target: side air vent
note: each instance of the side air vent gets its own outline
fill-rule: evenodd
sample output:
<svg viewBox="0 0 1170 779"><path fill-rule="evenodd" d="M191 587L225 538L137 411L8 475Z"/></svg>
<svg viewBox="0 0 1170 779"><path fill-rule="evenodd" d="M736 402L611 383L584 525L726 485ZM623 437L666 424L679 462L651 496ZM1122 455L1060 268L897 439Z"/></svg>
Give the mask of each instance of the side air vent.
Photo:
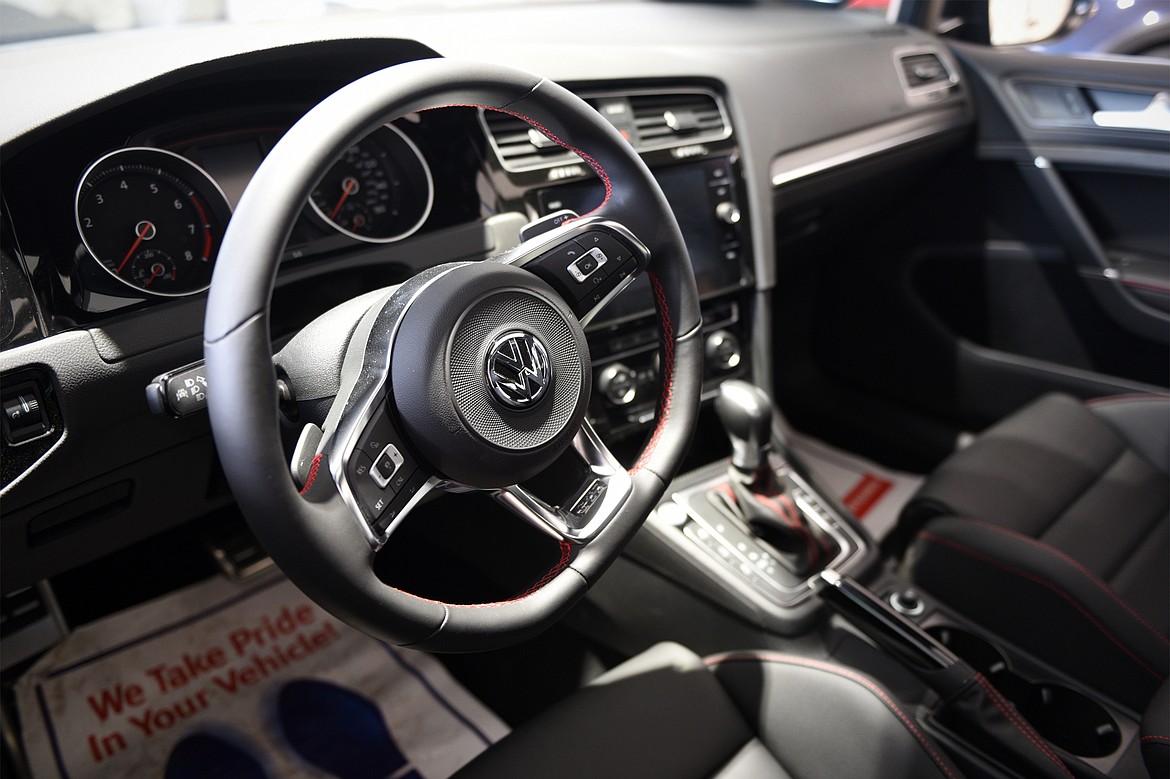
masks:
<svg viewBox="0 0 1170 779"><path fill-rule="evenodd" d="M640 151L721 140L730 136L729 127L721 104L713 94L697 92L696 93L636 94L629 97L637 135L636 146Z"/></svg>
<svg viewBox="0 0 1170 779"><path fill-rule="evenodd" d="M730 137L731 129L723 103L714 93L696 90L681 90L666 92L639 92L608 94L587 94L582 96L622 133L639 152L665 149L723 140ZM494 111L481 111L481 118L491 144L502 166L510 172L532 171L582 161L579 156L558 145L520 119Z"/></svg>
<svg viewBox="0 0 1170 779"><path fill-rule="evenodd" d="M496 111L481 111L481 116L490 141L503 167L511 172L520 172L545 168L580 161L578 155L561 147L521 119Z"/></svg>
<svg viewBox="0 0 1170 779"><path fill-rule="evenodd" d="M906 53L898 58L898 62L903 82L908 91L915 92L948 87L957 80L937 53L933 52Z"/></svg>
<svg viewBox="0 0 1170 779"><path fill-rule="evenodd" d="M950 81L950 76L947 70L937 55L932 53L926 53L903 57L900 62L906 83L910 88L914 88L936 83Z"/></svg>

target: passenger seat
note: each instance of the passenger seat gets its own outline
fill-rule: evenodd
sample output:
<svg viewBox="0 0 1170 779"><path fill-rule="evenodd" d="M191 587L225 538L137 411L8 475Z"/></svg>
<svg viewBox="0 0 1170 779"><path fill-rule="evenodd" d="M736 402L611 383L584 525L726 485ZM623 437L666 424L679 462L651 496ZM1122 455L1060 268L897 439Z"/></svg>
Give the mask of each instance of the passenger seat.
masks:
<svg viewBox="0 0 1170 779"><path fill-rule="evenodd" d="M1085 403L1066 395L1046 395L982 433L971 445L956 452L933 473L903 511L897 532L908 545L903 570L917 585L965 617L1140 713L1167 677L1170 652L1170 398L1155 395L1123 396Z"/></svg>

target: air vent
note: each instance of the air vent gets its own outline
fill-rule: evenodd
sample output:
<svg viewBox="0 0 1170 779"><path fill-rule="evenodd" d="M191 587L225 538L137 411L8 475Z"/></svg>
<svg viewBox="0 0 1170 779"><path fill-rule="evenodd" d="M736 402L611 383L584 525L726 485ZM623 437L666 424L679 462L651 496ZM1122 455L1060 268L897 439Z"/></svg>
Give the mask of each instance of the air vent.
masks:
<svg viewBox="0 0 1170 779"><path fill-rule="evenodd" d="M596 108L641 152L724 140L732 135L722 101L713 93L694 90L647 92L584 95L585 99ZM513 172L530 171L583 161L575 154L564 149L520 119L500 112L482 111L481 117L491 143L504 169Z"/></svg>
<svg viewBox="0 0 1170 779"><path fill-rule="evenodd" d="M517 172L541 169L574 162L581 162L580 157L560 146L519 118L496 111L482 111L481 115L492 145L503 167L508 171Z"/></svg>
<svg viewBox="0 0 1170 779"><path fill-rule="evenodd" d="M900 65L905 84L911 91L938 84L949 84L953 78L937 54L929 52L905 56L900 59Z"/></svg>
<svg viewBox="0 0 1170 779"><path fill-rule="evenodd" d="M629 96L637 137L636 147L641 151L726 139L730 133L722 106L713 94L698 92L679 92L660 94L634 94Z"/></svg>

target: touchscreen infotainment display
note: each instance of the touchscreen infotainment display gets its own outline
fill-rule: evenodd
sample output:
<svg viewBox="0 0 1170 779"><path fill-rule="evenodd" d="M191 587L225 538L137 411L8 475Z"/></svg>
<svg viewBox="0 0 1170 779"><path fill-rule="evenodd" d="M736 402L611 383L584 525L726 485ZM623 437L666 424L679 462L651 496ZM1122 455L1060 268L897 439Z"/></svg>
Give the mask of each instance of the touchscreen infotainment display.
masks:
<svg viewBox="0 0 1170 779"><path fill-rule="evenodd" d="M745 283L739 246L733 247L728 243L728 226L716 218L709 180L709 165L689 164L655 170L654 174L676 216L693 265L700 296L704 298L739 288ZM579 213L587 213L601 201L605 191L599 181L583 184L562 185L539 193L542 214L568 208ZM653 313L653 301L648 279L640 277L604 309L591 326Z"/></svg>

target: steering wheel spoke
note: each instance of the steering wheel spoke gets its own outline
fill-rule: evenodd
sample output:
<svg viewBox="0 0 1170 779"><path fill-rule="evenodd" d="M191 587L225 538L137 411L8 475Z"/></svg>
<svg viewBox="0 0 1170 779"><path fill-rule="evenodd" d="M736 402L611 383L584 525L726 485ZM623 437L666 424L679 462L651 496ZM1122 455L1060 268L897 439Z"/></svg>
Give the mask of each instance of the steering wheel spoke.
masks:
<svg viewBox="0 0 1170 779"><path fill-rule="evenodd" d="M634 234L618 222L598 217L585 217L570 220L561 226L526 241L503 256L502 261L522 267L548 282L564 299L584 327L650 263L650 252Z"/></svg>
<svg viewBox="0 0 1170 779"><path fill-rule="evenodd" d="M602 530L624 505L632 490L632 479L586 421L574 438L572 446L552 468L556 473L548 478L545 473L534 478L560 496L555 505L536 494L551 492L526 485L514 485L490 492L494 498L518 516L559 540L565 540L575 544L584 544Z"/></svg>

